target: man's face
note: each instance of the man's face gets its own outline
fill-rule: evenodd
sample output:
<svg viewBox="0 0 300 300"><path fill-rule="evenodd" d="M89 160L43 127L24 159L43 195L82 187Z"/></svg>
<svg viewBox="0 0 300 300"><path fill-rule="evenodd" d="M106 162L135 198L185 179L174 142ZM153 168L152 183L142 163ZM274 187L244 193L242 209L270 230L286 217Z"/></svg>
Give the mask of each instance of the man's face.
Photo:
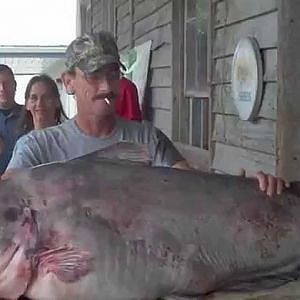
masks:
<svg viewBox="0 0 300 300"><path fill-rule="evenodd" d="M14 103L16 85L14 77L7 71L2 71L4 72L0 72L0 107L4 108L9 107Z"/></svg>
<svg viewBox="0 0 300 300"><path fill-rule="evenodd" d="M120 74L119 65L117 64L111 64L104 67L100 70L90 74L86 74L77 68L70 81L71 88L76 98L78 114L87 116L90 115L96 116L101 118L114 113L114 103L118 95ZM109 100L109 104L107 103L106 98Z"/></svg>

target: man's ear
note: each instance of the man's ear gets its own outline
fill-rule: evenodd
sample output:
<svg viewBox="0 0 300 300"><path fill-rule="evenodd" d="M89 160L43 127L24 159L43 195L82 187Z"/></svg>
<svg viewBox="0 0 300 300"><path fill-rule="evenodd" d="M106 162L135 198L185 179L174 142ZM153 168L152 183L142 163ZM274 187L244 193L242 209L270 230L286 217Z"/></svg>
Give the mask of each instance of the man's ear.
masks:
<svg viewBox="0 0 300 300"><path fill-rule="evenodd" d="M73 83L75 76L76 75L71 72L66 71L64 72L63 72L61 76L61 80L62 80L66 90L66 93L69 95L74 95L74 90Z"/></svg>

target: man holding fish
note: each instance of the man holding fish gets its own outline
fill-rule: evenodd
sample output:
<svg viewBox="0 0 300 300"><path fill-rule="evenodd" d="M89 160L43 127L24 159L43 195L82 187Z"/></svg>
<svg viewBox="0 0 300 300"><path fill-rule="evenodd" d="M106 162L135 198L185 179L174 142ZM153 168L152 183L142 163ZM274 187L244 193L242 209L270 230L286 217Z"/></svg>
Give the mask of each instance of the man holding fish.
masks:
<svg viewBox="0 0 300 300"><path fill-rule="evenodd" d="M69 160L102 149L115 145L120 142L129 142L142 145L140 153L135 153L135 160L139 155L139 159L148 160L150 165L172 167L184 169L190 169L187 163L171 142L163 133L148 122L141 123L118 118L115 112L115 101L118 95L121 62L116 42L110 33L104 31L90 35L84 35L72 41L66 51L66 71L61 75L68 94L73 94L77 104L77 116L57 126L41 130L35 130L19 139L16 145L10 162L2 178L6 178L17 171L17 170L51 162ZM274 189L273 180L262 173L258 173L259 188L271 195ZM271 183L267 184L269 179Z"/></svg>

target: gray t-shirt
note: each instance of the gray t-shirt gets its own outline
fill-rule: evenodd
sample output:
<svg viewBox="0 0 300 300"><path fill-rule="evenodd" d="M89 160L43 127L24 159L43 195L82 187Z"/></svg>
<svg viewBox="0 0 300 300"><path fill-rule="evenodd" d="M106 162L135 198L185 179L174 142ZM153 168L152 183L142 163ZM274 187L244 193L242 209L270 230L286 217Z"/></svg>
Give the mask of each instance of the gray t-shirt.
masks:
<svg viewBox="0 0 300 300"><path fill-rule="evenodd" d="M141 123L117 118L116 126L112 134L108 137L104 138L100 138L87 135L78 127L74 119L70 119L59 125L42 130L33 130L19 139L16 144L10 161L7 169L33 167L41 164L60 161L70 160L116 144L122 142L147 144L150 156L151 166L164 166L168 167L183 159L169 139L159 130L152 126L150 122L143 122Z"/></svg>

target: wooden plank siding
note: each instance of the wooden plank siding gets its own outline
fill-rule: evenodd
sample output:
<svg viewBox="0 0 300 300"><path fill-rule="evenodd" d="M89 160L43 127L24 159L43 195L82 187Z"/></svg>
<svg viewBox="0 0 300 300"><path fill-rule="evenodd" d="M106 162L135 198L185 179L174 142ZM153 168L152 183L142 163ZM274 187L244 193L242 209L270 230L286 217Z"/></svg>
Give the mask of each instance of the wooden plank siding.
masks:
<svg viewBox="0 0 300 300"><path fill-rule="evenodd" d="M249 18L253 18L254 16L258 16L264 14L269 14L272 10L277 11L277 0L269 0L265 1L257 0L231 0L226 2L225 1L221 1L216 4L215 13L215 23L214 21L215 28L223 26L226 24L231 24L244 21Z"/></svg>
<svg viewBox="0 0 300 300"><path fill-rule="evenodd" d="M153 15L154 12L159 12L160 14L167 8L165 7L169 7L171 2L168 0L156 0L148 1L142 0L135 5L134 11L135 11L133 20L135 24L136 23L142 20L147 18L147 16Z"/></svg>
<svg viewBox="0 0 300 300"><path fill-rule="evenodd" d="M276 48L278 40L277 32L276 28L278 27L277 21L278 17L277 11L250 19L248 19L243 22L231 24L227 26L220 28L215 28L215 37L213 47L213 54L214 58L228 56L233 54L237 43L241 38L248 36L254 36L257 40L261 49L272 48ZM269 1L271 0L264 0Z"/></svg>
<svg viewBox="0 0 300 300"><path fill-rule="evenodd" d="M129 3L130 5L129 1L126 1L120 5L115 8L117 8L116 15L118 21L119 21L123 18L129 15Z"/></svg>
<svg viewBox="0 0 300 300"><path fill-rule="evenodd" d="M115 31L113 30L114 8L114 3L109 0L89 0L91 11L90 21L91 25L90 31L93 32L97 32L101 30L111 31Z"/></svg>
<svg viewBox="0 0 300 300"><path fill-rule="evenodd" d="M171 23L172 19L172 4L169 0L165 5L161 6L160 6L158 10L154 10L150 15L146 16L138 21L134 23L134 38L137 39L149 32L153 31L152 30Z"/></svg>
<svg viewBox="0 0 300 300"><path fill-rule="evenodd" d="M262 152L259 152L243 148L230 145L217 142L215 145L215 156L212 167L215 171L235 175L240 175L243 168L246 172L246 176L253 177L256 175L257 170L264 170L266 173L273 174L275 173L276 163L273 156Z"/></svg>
<svg viewBox="0 0 300 300"><path fill-rule="evenodd" d="M259 170L274 174L276 173L276 125L277 115L278 77L277 73L278 13L277 0L229 0L212 1L212 63L211 82L212 110L212 169L220 172L238 175L241 169L245 169L248 175L252 176ZM240 121L233 101L231 87L231 67L234 51L239 39L248 36L252 36L256 38L259 44L263 60L264 83L263 88L263 100L256 122Z"/></svg>
<svg viewBox="0 0 300 300"><path fill-rule="evenodd" d="M115 0L116 6L118 7L122 5L123 4L129 0Z"/></svg>
<svg viewBox="0 0 300 300"><path fill-rule="evenodd" d="M125 51L129 49L130 48L131 30L131 21L132 23L130 12L130 1L126 0L124 1L117 1L115 4L115 33L118 46L120 51Z"/></svg>
<svg viewBox="0 0 300 300"><path fill-rule="evenodd" d="M130 13L130 1L122 1L120 6L116 5L116 20L117 28L116 33L118 45L121 51L125 51L130 48L130 43L134 46L139 45L149 40L152 40L151 56L148 83L148 91L146 91L146 101L150 110L149 116L155 126L159 128L170 137L172 133L172 68L172 30L171 26L172 22L172 0L133 0L133 6L132 13Z"/></svg>
<svg viewBox="0 0 300 300"><path fill-rule="evenodd" d="M103 1L99 0L101 1L94 2L92 6L93 11L92 16L92 21L91 26L92 24L92 30L93 32L97 31L101 28L103 27L104 21L102 16L102 12L101 8L103 4Z"/></svg>
<svg viewBox="0 0 300 300"><path fill-rule="evenodd" d="M148 40L152 40L151 58L150 62L149 81L149 88L147 101L149 102L153 124L170 137L172 133L172 73L171 69L172 61L172 32L171 28L172 18L172 1L162 0L144 0L146 1L141 1L135 6L134 11L133 23L134 41L135 45L139 45Z"/></svg>
<svg viewBox="0 0 300 300"><path fill-rule="evenodd" d="M228 144L233 145L244 148L250 149L254 149L258 151L274 155L276 144L276 134L275 136L276 128L276 124L271 120L260 119L255 123L247 122L241 120L235 116L225 115L221 115L216 115L214 131L213 136L213 140Z"/></svg>

